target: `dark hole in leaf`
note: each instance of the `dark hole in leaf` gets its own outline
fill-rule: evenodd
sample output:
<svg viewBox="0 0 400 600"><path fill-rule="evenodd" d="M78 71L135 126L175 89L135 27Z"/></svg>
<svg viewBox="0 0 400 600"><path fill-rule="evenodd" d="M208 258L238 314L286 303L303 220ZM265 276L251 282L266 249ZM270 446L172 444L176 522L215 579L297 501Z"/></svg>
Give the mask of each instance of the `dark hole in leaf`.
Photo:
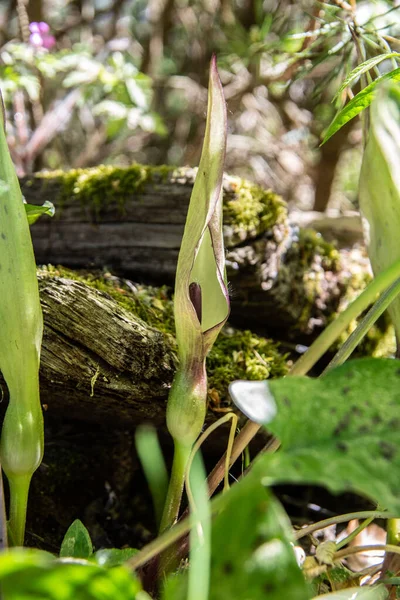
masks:
<svg viewBox="0 0 400 600"><path fill-rule="evenodd" d="M379 446L382 455L385 459L390 460L395 456L396 451L395 447L391 444L387 442L383 441L379 441Z"/></svg>
<svg viewBox="0 0 400 600"><path fill-rule="evenodd" d="M370 432L370 427L367 426L367 425L363 425L358 429L358 433L362 435L364 435Z"/></svg>
<svg viewBox="0 0 400 600"><path fill-rule="evenodd" d="M348 426L350 421L350 415L351 414L347 413L342 418L333 432L335 436L340 434L343 430L347 429Z"/></svg>
<svg viewBox="0 0 400 600"><path fill-rule="evenodd" d="M189 286L189 296L195 310L198 319L200 324L202 320L202 311L201 306L202 308L201 297L201 285L196 282L192 282Z"/></svg>
<svg viewBox="0 0 400 600"><path fill-rule="evenodd" d="M224 573L228 575L232 573L233 571L233 566L231 562L226 562L222 565L222 569Z"/></svg>
<svg viewBox="0 0 400 600"><path fill-rule="evenodd" d="M345 386L342 390L343 395L347 395L349 393L350 389L350 387L349 386Z"/></svg>
<svg viewBox="0 0 400 600"><path fill-rule="evenodd" d="M347 452L348 448L346 443L342 442L338 442L336 445L337 449L342 452Z"/></svg>

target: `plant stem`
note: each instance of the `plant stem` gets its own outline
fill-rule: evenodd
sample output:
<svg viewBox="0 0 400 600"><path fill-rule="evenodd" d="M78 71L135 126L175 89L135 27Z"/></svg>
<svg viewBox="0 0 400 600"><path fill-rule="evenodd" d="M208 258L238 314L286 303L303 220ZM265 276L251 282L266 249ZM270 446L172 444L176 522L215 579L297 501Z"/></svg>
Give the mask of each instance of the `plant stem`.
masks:
<svg viewBox="0 0 400 600"><path fill-rule="evenodd" d="M333 368L343 364L352 353L362 339L371 327L387 308L400 292L400 278L388 288L380 297L371 308L366 315L360 322L355 330L343 344L323 372L322 375L326 373Z"/></svg>
<svg viewBox="0 0 400 600"><path fill-rule="evenodd" d="M125 563L128 568L137 569L148 562L182 537L189 532L192 525L190 518L186 517L148 544L137 554ZM223 506L226 501L226 494L222 494L211 500L210 505L211 515L215 515Z"/></svg>
<svg viewBox="0 0 400 600"><path fill-rule="evenodd" d="M372 523L375 517L371 516L366 519L355 529L347 536L336 544L336 546L337 550L338 550L348 545L354 539L366 528Z"/></svg>
<svg viewBox="0 0 400 600"><path fill-rule="evenodd" d="M382 545L369 545L348 547L338 551L334 555L334 560L337 560L345 558L350 555L362 552L373 551L383 551L387 553L400 554L400 548L397 546L386 544L385 545L381 544Z"/></svg>
<svg viewBox="0 0 400 600"><path fill-rule="evenodd" d="M393 518L391 514L384 511L360 511L351 513L340 515L326 519L310 525L294 532L294 538L297 540L305 536L335 524L346 522L355 519L363 519L372 517L375 519Z"/></svg>
<svg viewBox="0 0 400 600"><path fill-rule="evenodd" d="M185 479L186 468L191 451L191 446L185 446L175 440L174 443L174 456L170 481L160 526L160 533L162 533L176 523L178 517Z"/></svg>
<svg viewBox="0 0 400 600"><path fill-rule="evenodd" d="M321 334L309 348L305 354L297 361L290 371L289 375L305 375L323 355L337 338L342 334L352 321L360 315L369 305L375 301L376 297L395 282L400 276L400 259L389 268L375 277L367 287Z"/></svg>
<svg viewBox="0 0 400 600"><path fill-rule="evenodd" d="M10 537L10 545L17 546L23 546L24 541L28 496L31 477L30 475L17 476L9 477L10 499L10 518L8 522Z"/></svg>
<svg viewBox="0 0 400 600"><path fill-rule="evenodd" d="M261 426L253 421L248 420L243 427L236 438L233 445L229 462L229 466L232 466L240 456L245 449L258 432ZM208 478L209 493L212 495L224 477L227 453L224 454L210 474Z"/></svg>

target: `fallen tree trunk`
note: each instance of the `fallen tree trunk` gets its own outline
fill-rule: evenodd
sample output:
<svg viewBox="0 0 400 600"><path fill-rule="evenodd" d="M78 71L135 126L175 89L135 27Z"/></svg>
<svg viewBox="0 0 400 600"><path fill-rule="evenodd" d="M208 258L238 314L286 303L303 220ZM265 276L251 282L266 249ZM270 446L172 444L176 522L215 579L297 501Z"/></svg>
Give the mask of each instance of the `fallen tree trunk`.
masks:
<svg viewBox="0 0 400 600"><path fill-rule="evenodd" d="M91 169L33 175L22 181L23 192L28 202L35 203L51 200L56 205L56 216L52 219L44 217L31 229L38 264L60 264L74 268L107 268L136 281L173 284L177 258L189 199L195 175L194 169L155 168L135 165L128 168L100 167ZM358 253L356 261L350 252L339 252L313 231L299 229L289 223L285 204L279 197L239 178L224 176L224 237L227 250L227 269L232 291L232 322L278 338L307 343L321 331L346 297L361 287L369 277L367 260Z"/></svg>
<svg viewBox="0 0 400 600"><path fill-rule="evenodd" d="M100 277L86 279L70 270L61 277L56 269L38 270L40 296L44 319L44 332L41 356L40 377L41 400L47 416L133 430L141 423L149 422L158 428L165 428L165 408L170 386L177 366L177 348L174 336L172 300L160 288L136 288L129 282L115 278L110 281ZM287 360L277 345L250 332L241 332L228 327L219 337L209 357L209 397L210 409L206 422L214 421L220 411L229 407L228 384L236 378L265 378L284 375L287 371Z"/></svg>
<svg viewBox="0 0 400 600"><path fill-rule="evenodd" d="M132 429L140 423L147 420L157 426L165 421L165 402L175 369L172 341L167 336L125 309L109 296L80 282L58 277L48 277L42 272L39 276L40 294L45 324L41 361L41 398L49 415L60 416L98 423L107 423L111 426Z"/></svg>

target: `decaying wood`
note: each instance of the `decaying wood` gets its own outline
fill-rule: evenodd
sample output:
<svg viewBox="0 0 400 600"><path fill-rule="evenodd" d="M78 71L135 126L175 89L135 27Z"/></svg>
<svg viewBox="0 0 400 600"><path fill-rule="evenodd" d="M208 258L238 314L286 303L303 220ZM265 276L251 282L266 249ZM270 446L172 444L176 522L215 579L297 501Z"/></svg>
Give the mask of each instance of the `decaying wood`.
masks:
<svg viewBox="0 0 400 600"><path fill-rule="evenodd" d="M56 204L56 216L52 219L44 217L31 229L38 263L60 264L74 268L107 268L136 281L173 284L177 258L188 204L194 180L194 170L181 169L165 176L155 175L130 195L113 197L107 187L103 201L78 200L71 192L70 197L63 197L59 176L33 176L22 181L23 192L28 202L41 203L47 199ZM343 297L351 286L354 268L360 271L359 254L354 262L352 253L344 252L333 261L314 242L299 240L299 229L281 213L280 218L269 229L264 230L261 222L253 227L238 229L230 222L225 222L224 235L227 252L227 269L232 291L232 322L278 338L306 342L324 328L332 313L336 312ZM224 182L224 202L235 201L238 193L238 179L226 176ZM367 271L367 262L362 258L361 267ZM112 188L118 189L118 179ZM249 197L249 206L254 201Z"/></svg>
<svg viewBox="0 0 400 600"><path fill-rule="evenodd" d="M166 336L120 306L107 295L79 282L57 277L48 278L40 276L40 293L45 323L41 362L41 399L49 415L58 415L130 429L147 420L157 425L165 421L165 404L175 367L173 347Z"/></svg>

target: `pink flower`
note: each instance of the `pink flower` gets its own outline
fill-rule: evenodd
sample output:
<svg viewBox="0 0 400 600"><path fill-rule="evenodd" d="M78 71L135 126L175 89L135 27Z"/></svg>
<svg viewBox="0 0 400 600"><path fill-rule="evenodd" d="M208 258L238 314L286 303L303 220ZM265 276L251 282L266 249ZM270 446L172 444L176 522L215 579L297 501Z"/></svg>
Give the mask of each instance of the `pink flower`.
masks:
<svg viewBox="0 0 400 600"><path fill-rule="evenodd" d="M32 22L29 27L31 34L29 40L31 45L38 48L41 47L47 49L51 49L55 45L56 41L54 36L50 34L50 28L48 24L44 22Z"/></svg>

